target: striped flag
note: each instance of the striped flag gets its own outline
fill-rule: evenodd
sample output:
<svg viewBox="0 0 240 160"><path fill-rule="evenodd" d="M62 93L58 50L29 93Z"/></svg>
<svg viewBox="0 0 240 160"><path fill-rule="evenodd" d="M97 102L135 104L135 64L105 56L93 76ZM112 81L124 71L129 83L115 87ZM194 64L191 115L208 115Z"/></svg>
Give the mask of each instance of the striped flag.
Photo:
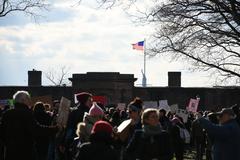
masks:
<svg viewBox="0 0 240 160"><path fill-rule="evenodd" d="M133 49L140 50L144 50L144 41L139 41L141 42L138 42L134 44L132 44Z"/></svg>

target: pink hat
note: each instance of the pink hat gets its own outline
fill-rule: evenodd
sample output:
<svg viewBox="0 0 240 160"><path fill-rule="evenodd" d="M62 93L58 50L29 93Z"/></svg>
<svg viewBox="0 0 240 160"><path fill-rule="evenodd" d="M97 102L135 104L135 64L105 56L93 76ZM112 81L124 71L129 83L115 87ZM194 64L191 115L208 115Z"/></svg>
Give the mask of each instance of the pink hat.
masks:
<svg viewBox="0 0 240 160"><path fill-rule="evenodd" d="M92 106L89 111L89 115L92 116L99 116L104 115L104 113L102 109L94 102Z"/></svg>
<svg viewBox="0 0 240 160"><path fill-rule="evenodd" d="M91 131L92 134L102 132L111 134L113 132L113 128L112 128L111 124L105 121L99 120L101 121L97 121L94 125Z"/></svg>

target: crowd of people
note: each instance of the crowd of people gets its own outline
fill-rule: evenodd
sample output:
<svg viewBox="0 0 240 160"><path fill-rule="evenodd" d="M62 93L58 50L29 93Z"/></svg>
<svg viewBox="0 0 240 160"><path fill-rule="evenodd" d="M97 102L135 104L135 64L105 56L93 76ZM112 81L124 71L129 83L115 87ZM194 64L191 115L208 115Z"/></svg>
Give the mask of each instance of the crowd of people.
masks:
<svg viewBox="0 0 240 160"><path fill-rule="evenodd" d="M58 113L60 102L56 99L51 106L40 101L31 106L31 97L27 91L18 91L13 95L14 103L14 107L5 106L1 106L0 111L0 160L15 160L19 159L28 160L94 160L98 159L111 160L171 160L174 158L178 160L184 160L184 153L189 153L194 149L196 153L194 159L199 160L203 160L203 154L207 160L240 160L240 115L239 106L236 105L231 108L224 108L219 112L207 111L194 113L190 113L186 123L180 116L162 109L155 109L150 106L143 108L143 101L137 97L127 105L126 110L120 110L114 107L108 108L99 103L93 102L91 93L83 92L77 95L78 104L72 108L69 114L66 126L62 126L57 123Z"/></svg>

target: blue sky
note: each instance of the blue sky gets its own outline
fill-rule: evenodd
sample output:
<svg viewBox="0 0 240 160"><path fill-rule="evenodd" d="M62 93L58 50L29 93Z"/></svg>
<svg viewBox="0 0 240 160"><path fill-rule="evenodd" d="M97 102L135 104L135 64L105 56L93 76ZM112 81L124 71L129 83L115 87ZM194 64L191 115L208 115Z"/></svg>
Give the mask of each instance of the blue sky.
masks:
<svg viewBox="0 0 240 160"><path fill-rule="evenodd" d="M143 55L141 51L133 51L130 44L150 37L154 30L152 26L146 25L144 26L133 23L130 18L121 8L117 7L110 10L96 9L92 1L83 3L78 5L73 1L59 1L52 1L51 9L47 12L42 13L44 16L36 21L25 15L20 13L13 13L0 19L0 55L1 59L0 68L0 85L27 85L27 71L34 69L43 71L44 73L53 70L58 74L60 67L65 66L69 68L69 78L73 73L100 72L117 72L134 74L137 79L136 85L141 84L141 70L143 67ZM206 73L193 73L188 70L188 64L181 62L170 62L168 57L155 57L147 60L147 73L148 83L152 86L167 86L167 71L182 71L182 86L189 87L211 86L213 84L209 79ZM51 84L43 74L43 84L47 86Z"/></svg>

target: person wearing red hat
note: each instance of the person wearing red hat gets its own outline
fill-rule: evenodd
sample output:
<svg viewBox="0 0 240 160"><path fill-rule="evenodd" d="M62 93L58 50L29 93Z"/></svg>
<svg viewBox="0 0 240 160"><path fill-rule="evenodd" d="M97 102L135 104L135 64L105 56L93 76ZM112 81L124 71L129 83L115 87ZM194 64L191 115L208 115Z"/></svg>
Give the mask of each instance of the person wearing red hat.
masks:
<svg viewBox="0 0 240 160"><path fill-rule="evenodd" d="M95 123L92 129L90 138L90 142L84 143L81 145L75 157L76 160L94 160L98 159L111 160L118 160L120 156L119 155L112 145L113 137L112 139L113 130L112 126L108 122L100 120Z"/></svg>

